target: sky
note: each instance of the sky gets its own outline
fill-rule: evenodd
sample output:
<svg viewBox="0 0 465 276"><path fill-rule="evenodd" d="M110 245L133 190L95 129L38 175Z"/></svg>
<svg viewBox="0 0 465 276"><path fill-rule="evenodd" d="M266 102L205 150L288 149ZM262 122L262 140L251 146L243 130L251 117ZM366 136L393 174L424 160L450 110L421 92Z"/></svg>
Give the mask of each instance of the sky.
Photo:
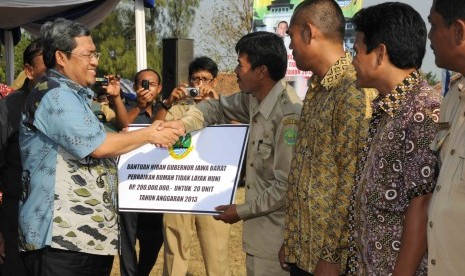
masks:
<svg viewBox="0 0 465 276"><path fill-rule="evenodd" d="M426 51L425 57L423 61L422 70L426 73L431 72L436 75L436 79L440 81L441 80L442 70L435 65L433 52L430 46L429 40L427 40ZM419 12L426 24L427 29L429 32L430 26L427 19L430 9L433 0L396 0L394 1L405 3L410 5ZM211 11L214 4L215 5L222 5L220 4L226 0L201 0L200 5L200 10L207 11ZM386 2L389 1L381 0L363 0L362 7L366 7ZM197 29L196 25L205 23L200 21L197 15L193 26L193 30ZM192 38L197 39L202 39L193 32L192 34ZM195 55L203 54L197 51L199 50L194 49Z"/></svg>

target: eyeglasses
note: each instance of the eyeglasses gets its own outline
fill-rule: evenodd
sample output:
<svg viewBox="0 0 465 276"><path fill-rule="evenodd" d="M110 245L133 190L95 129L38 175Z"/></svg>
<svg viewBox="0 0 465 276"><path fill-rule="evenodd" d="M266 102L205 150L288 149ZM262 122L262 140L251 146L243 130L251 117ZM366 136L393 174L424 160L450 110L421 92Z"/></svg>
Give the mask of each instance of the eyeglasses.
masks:
<svg viewBox="0 0 465 276"><path fill-rule="evenodd" d="M209 79L211 78L201 77L194 77L190 79L191 82L195 84L200 84L201 81L204 84L208 84L212 82L213 80L213 78Z"/></svg>
<svg viewBox="0 0 465 276"><path fill-rule="evenodd" d="M75 53L68 51L65 53L73 54L79 56L88 60L89 61L93 58L95 58L96 60L100 60L99 59L101 55L101 53L99 52L91 52L88 54L81 54Z"/></svg>

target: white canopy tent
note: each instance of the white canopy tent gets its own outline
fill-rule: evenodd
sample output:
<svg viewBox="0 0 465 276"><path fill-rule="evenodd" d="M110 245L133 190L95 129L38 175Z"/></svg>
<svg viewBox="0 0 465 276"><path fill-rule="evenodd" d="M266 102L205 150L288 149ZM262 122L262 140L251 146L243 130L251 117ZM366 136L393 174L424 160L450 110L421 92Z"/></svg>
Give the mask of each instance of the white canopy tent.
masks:
<svg viewBox="0 0 465 276"><path fill-rule="evenodd" d="M89 28L93 28L99 24L116 6L120 0L2 0L0 3L0 30L4 31L3 41L5 46L5 52L7 84L12 84L14 77L14 49L13 32L18 30L19 27L24 28L34 36L38 35L41 26L45 21L52 20L57 17L62 17L75 20L85 25ZM135 0L136 36L137 71L146 68L146 50L144 0Z"/></svg>

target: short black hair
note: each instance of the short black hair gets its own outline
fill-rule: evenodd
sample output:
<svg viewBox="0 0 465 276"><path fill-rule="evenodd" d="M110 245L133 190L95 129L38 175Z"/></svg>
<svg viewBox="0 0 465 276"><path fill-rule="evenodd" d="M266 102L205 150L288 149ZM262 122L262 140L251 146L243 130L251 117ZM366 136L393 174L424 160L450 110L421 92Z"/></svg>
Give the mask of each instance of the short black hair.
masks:
<svg viewBox="0 0 465 276"><path fill-rule="evenodd" d="M324 36L326 38L330 40L342 43L344 41L345 29L345 18L341 8L337 2L333 0L303 0L295 9L291 20L291 24L305 24L309 22L317 26Z"/></svg>
<svg viewBox="0 0 465 276"><path fill-rule="evenodd" d="M43 48L42 41L39 39L35 39L27 46L23 53L23 65L28 64L34 66L34 58L39 55L43 54Z"/></svg>
<svg viewBox="0 0 465 276"><path fill-rule="evenodd" d="M258 31L250 33L242 37L237 43L235 49L238 54L242 53L246 53L252 69L254 69L262 65L267 66L271 79L277 81L284 78L287 68L287 51L282 38L271 32Z"/></svg>
<svg viewBox="0 0 465 276"><path fill-rule="evenodd" d="M209 72L212 74L213 78L216 78L218 74L218 67L215 61L214 61L210 58L205 56L201 56L194 59L189 65L188 71L189 77L191 77L193 73L204 70Z"/></svg>
<svg viewBox="0 0 465 276"><path fill-rule="evenodd" d="M157 75L158 79L159 85L163 82L162 81L160 74L156 71L152 69L144 69L139 71L135 74L134 79L134 84L137 85L137 84L139 80L139 78L138 80L140 74L144 72L151 72Z"/></svg>
<svg viewBox="0 0 465 276"><path fill-rule="evenodd" d="M438 13L442 16L447 26L449 26L455 21L459 19L464 20L465 20L465 2L460 0L433 0L433 5L432 9Z"/></svg>
<svg viewBox="0 0 465 276"><path fill-rule="evenodd" d="M420 68L425 54L426 48L427 32L425 23L418 12L410 6L406 4L397 2L388 2L362 9L354 15L352 20L355 26L355 30L364 34L364 42L367 47L367 53L369 53L381 44L386 46L390 61L397 67L402 69L415 68Z"/></svg>
<svg viewBox="0 0 465 276"><path fill-rule="evenodd" d="M43 45L43 54L44 62L47 68L53 68L56 64L55 52L59 50L60 51L65 52L68 57L71 56L70 52L77 46L75 38L83 36L90 36L90 30L85 26L77 21L73 21L62 18L56 18L53 22L49 21L43 24L41 28L40 35Z"/></svg>

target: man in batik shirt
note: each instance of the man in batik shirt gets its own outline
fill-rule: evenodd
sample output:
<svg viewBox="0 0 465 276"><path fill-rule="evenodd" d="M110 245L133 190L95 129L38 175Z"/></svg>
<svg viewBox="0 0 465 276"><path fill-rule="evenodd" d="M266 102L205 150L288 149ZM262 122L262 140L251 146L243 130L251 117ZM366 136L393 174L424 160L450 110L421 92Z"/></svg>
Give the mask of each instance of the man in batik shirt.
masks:
<svg viewBox="0 0 465 276"><path fill-rule="evenodd" d="M169 127L169 123L163 123L157 122L144 129L122 133L107 133L90 108L93 94L89 87L95 83L96 70L100 56L87 28L79 23L63 19L57 19L53 22L47 22L42 26L40 38L43 43L43 59L47 69L47 73L29 94L25 102L19 137L23 168L22 173L22 188L19 209L20 247L24 252L23 257L25 263L27 275L39 276L52 275L78 275L82 276L101 275L110 275L114 256L118 253L119 235L117 204L117 169L114 157L121 155L148 143L166 145L173 145L184 132ZM107 90L120 91L119 82L111 75Z"/></svg>
<svg viewBox="0 0 465 276"><path fill-rule="evenodd" d="M333 0L303 1L295 10L290 22L288 33L291 39L290 47L299 70L311 71L316 75L314 85L307 92L299 125L299 134L289 176L289 184L286 196L286 217L283 246L279 256L282 265L290 264L291 275L338 275L344 273L347 256L348 224L348 210L350 194L355 184L357 157L368 126L366 98L365 92L355 87L355 74L351 61L351 55L343 51L343 44L345 20L339 5Z"/></svg>
<svg viewBox="0 0 465 276"><path fill-rule="evenodd" d="M366 143L362 155L357 176L357 184L351 204L351 232L350 243L351 247L350 272L356 275L406 275L426 275L426 241L427 207L436 181L436 155L429 147L437 131L437 123L439 112L440 96L430 88L419 70L424 56L427 34L425 24L420 15L410 5L399 3L385 3L363 9L354 16L353 21L356 27L356 38L354 48L356 55L353 62L357 75L357 83L362 87L375 87L380 94L373 103L373 114Z"/></svg>

